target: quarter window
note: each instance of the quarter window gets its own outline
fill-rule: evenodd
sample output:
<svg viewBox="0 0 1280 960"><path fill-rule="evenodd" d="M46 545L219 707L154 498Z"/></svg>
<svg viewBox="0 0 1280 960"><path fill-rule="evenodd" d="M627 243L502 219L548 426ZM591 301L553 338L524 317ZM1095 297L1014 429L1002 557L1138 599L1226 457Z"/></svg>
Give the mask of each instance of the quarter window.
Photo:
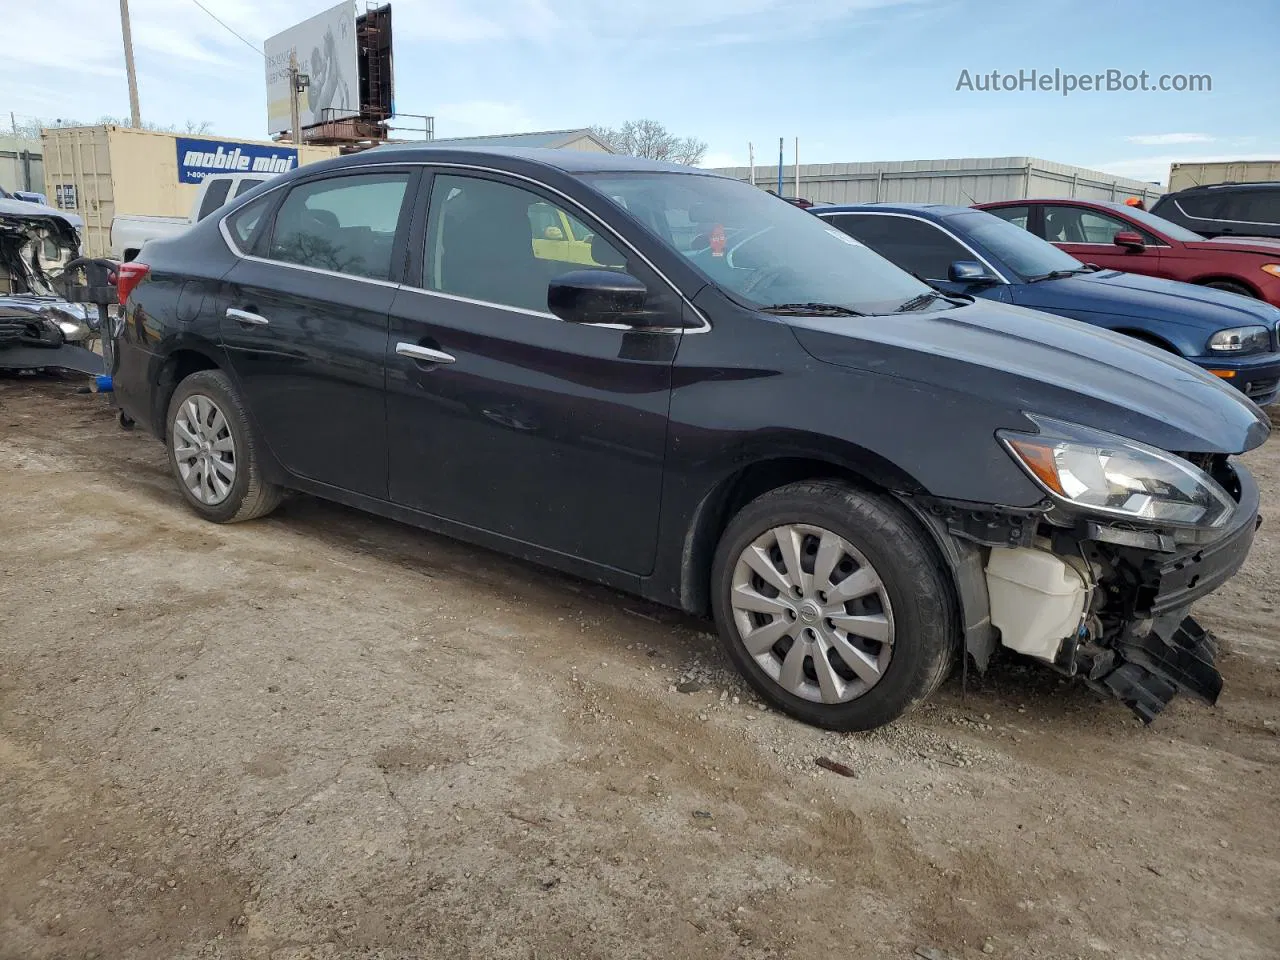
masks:
<svg viewBox="0 0 1280 960"><path fill-rule="evenodd" d="M264 214L272 198L264 196L247 203L229 216L226 222L234 237L238 248L242 251L248 252L252 247Z"/></svg>
<svg viewBox="0 0 1280 960"><path fill-rule="evenodd" d="M427 289L516 308L546 312L548 284L554 277L574 269L598 267L626 270L628 261L616 248L562 208L525 189L498 181L438 174L434 179L428 222L428 252L424 282Z"/></svg>
<svg viewBox="0 0 1280 960"><path fill-rule="evenodd" d="M390 278L393 247L409 179L409 174L371 174L330 178L306 183L292 189L277 213L269 251L270 259L385 281Z"/></svg>

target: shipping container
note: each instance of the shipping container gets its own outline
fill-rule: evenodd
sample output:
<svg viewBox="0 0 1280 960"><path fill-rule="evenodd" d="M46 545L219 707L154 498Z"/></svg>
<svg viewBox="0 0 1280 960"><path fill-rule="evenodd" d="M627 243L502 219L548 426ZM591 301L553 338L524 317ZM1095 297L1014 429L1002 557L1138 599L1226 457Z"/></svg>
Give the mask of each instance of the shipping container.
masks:
<svg viewBox="0 0 1280 960"><path fill-rule="evenodd" d="M0 187L10 192L17 191L44 193L44 183L41 142L13 136L0 136Z"/></svg>
<svg viewBox="0 0 1280 960"><path fill-rule="evenodd" d="M801 164L798 195L811 201L844 204L882 201L899 202L941 203L965 206L980 202L1041 197L1075 197L1085 199L1123 201L1130 197L1141 197L1148 205L1164 192L1159 185L1111 175L1094 170L1027 157L992 158L816 164ZM755 184L765 189L777 190L777 166L756 165ZM782 196L797 195L795 164L783 166ZM745 180L752 179L749 167L719 168L715 172Z"/></svg>
<svg viewBox="0 0 1280 960"><path fill-rule="evenodd" d="M1196 186L1234 182L1243 183L1280 181L1280 160L1256 160L1252 161L1207 162L1175 162L1170 165L1169 192L1176 191Z"/></svg>
<svg viewBox="0 0 1280 960"><path fill-rule="evenodd" d="M117 215L189 216L202 175L222 169L231 172L278 172L293 166L338 156L338 147L227 139L214 136L152 132L110 125L43 129L44 190L52 206L77 213L84 219L83 250L89 256L109 256L111 219Z"/></svg>

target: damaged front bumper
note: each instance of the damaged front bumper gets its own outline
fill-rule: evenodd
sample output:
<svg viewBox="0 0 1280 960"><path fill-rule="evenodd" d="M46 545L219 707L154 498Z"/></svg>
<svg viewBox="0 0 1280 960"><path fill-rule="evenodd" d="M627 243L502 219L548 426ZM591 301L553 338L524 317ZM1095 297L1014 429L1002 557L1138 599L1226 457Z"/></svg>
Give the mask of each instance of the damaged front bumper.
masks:
<svg viewBox="0 0 1280 960"><path fill-rule="evenodd" d="M1192 603L1212 593L1239 571L1248 555L1261 520L1259 491L1248 470L1236 465L1235 472L1239 490L1239 505L1221 538L1168 555L1148 555L1142 563L1130 566L1140 577L1132 586L1133 610L1101 653L1076 649L1074 661L1094 688L1116 695L1147 723L1156 717L1178 692L1188 693L1213 706L1222 690L1222 678L1215 664L1217 641L1189 615Z"/></svg>
<svg viewBox="0 0 1280 960"><path fill-rule="evenodd" d="M958 588L966 650L983 671L997 644L1049 663L1060 672L1083 679L1095 690L1117 697L1149 724L1180 691L1213 705L1222 691L1222 678L1215 664L1217 641L1189 615L1191 606L1234 576L1246 560L1260 522L1258 487L1245 467L1230 464L1237 507L1225 526L1209 534L1193 533L1194 543L1179 542L1173 533L1104 525L1085 517L1064 528L1061 516L1050 519L1051 507L1015 510L913 497L907 504L931 528L951 567Z"/></svg>

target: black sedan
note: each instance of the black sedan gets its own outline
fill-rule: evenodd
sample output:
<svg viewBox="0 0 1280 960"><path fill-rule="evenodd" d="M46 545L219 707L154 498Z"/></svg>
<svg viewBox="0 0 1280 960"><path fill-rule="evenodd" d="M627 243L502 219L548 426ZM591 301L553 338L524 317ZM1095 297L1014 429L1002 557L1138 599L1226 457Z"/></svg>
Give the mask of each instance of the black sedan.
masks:
<svg viewBox="0 0 1280 960"><path fill-rule="evenodd" d="M1213 701L1221 681L1188 606L1236 572L1251 544L1259 498L1247 471L1229 458L1263 442L1269 427L1254 405L1177 357L1068 320L932 289L816 217L746 184L686 168L594 153L390 147L305 167L269 182L177 238L154 242L120 272L125 319L114 350L116 395L124 411L164 440L177 484L192 509L215 523L248 520L274 509L286 488L308 492L544 563L715 620L729 655L764 697L803 720L839 729L869 728L891 720L930 694L963 649L981 668L999 643L1112 691L1149 719L1181 688Z"/></svg>

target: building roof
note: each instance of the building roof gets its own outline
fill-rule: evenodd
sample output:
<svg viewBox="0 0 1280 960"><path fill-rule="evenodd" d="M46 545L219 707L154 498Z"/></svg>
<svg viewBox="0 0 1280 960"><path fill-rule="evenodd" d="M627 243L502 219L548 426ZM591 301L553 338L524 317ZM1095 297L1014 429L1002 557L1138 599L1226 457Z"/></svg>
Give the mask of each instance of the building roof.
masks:
<svg viewBox="0 0 1280 960"><path fill-rule="evenodd" d="M491 146L559 149L575 141L585 138L590 139L604 151L610 153L614 152L610 146L592 133L588 128L491 135L455 138L438 138L430 142L444 146L462 148L469 147L487 147Z"/></svg>

